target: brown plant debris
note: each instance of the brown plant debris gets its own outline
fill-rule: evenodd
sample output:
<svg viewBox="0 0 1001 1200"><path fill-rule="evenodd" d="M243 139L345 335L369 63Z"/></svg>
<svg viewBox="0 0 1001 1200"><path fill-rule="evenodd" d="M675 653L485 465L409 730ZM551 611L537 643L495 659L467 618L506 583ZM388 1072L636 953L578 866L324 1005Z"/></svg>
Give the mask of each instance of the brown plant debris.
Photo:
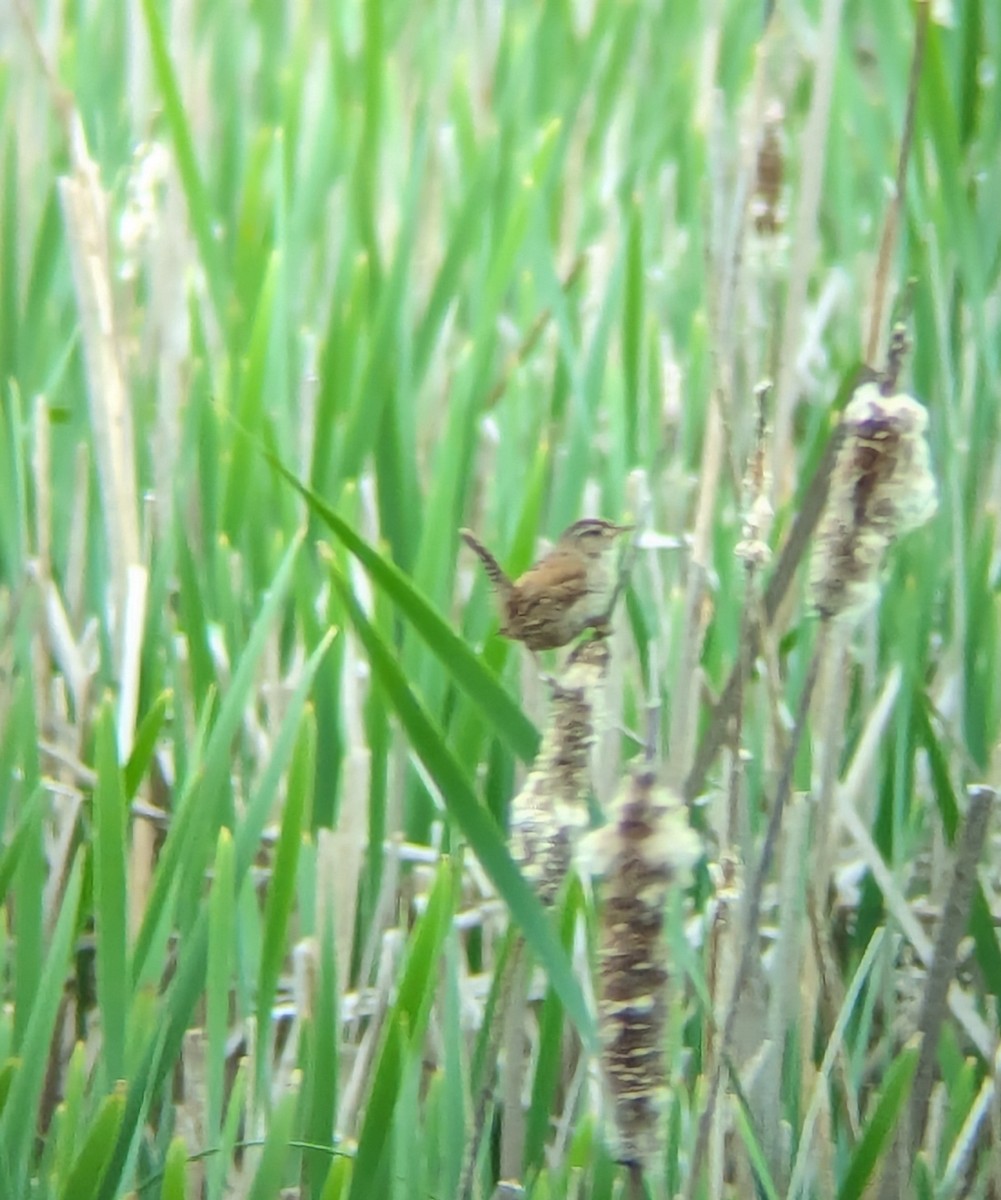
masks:
<svg viewBox="0 0 1001 1200"><path fill-rule="evenodd" d="M821 617L855 620L878 598L878 572L886 550L899 536L929 520L937 509L937 488L930 470L926 438L927 410L906 393L883 397L876 383L868 382L857 389L842 418L844 434L832 476L827 509L820 528L811 567L811 591Z"/></svg>

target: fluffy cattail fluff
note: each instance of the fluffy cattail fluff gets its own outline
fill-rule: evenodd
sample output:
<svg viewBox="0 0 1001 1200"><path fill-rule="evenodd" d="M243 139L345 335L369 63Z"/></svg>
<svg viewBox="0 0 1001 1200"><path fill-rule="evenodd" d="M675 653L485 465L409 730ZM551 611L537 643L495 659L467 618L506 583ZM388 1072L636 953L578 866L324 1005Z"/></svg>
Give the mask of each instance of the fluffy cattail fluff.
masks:
<svg viewBox="0 0 1001 1200"><path fill-rule="evenodd" d="M690 826L684 804L673 793L657 784L654 773L647 770L629 779L611 807L610 823L588 840L592 869L604 875L598 949L598 1001L603 1070L611 1096L621 1162L646 1168L662 1150L662 1106L667 1079L664 1046L669 968L664 930L665 910L670 889L683 886L702 849Z"/></svg>
<svg viewBox="0 0 1001 1200"><path fill-rule="evenodd" d="M590 754L601 719L600 701L609 661L609 648L605 638L594 638L579 645L569 658L560 679L553 682L552 706L542 745L521 791L512 802L510 819L512 856L543 903L552 904L570 866L577 838L589 821L587 798L591 780Z"/></svg>
<svg viewBox="0 0 1001 1200"><path fill-rule="evenodd" d="M878 597L878 572L885 552L896 538L929 520L937 508L937 488L930 470L926 435L927 411L909 395L884 396L876 383L868 382L857 389L845 411L842 422L843 439L832 474L826 513L821 525L811 567L811 586L814 603L822 617L854 620Z"/></svg>

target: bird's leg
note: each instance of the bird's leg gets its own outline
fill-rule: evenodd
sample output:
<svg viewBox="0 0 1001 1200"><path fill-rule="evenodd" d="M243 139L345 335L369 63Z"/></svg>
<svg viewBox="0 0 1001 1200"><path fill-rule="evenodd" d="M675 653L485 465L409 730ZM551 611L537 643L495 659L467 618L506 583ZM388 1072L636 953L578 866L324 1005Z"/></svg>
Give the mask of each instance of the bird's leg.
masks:
<svg viewBox="0 0 1001 1200"><path fill-rule="evenodd" d="M606 612L593 619L588 625L598 638L607 638L611 636L612 632L612 626L611 621L613 605Z"/></svg>
<svg viewBox="0 0 1001 1200"><path fill-rule="evenodd" d="M559 685L555 676L546 670L539 655L539 652L534 649L528 648L540 679L547 687L554 688Z"/></svg>

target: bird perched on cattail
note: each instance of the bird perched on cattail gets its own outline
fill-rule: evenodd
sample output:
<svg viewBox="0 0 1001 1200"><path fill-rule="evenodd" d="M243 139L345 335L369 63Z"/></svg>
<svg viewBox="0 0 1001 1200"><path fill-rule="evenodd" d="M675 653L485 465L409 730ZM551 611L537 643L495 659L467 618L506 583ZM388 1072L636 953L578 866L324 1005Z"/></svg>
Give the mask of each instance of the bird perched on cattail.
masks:
<svg viewBox="0 0 1001 1200"><path fill-rule="evenodd" d="M630 525L620 525L598 518L587 518L576 522L564 531L553 548L516 580L512 581L502 569L493 555L468 529L459 530L462 538L481 560L496 593L501 616L500 635L522 642L533 652L565 646L587 629L599 627L608 622L618 583L615 561L617 539L634 528Z"/></svg>
<svg viewBox="0 0 1001 1200"><path fill-rule="evenodd" d="M855 619L878 597L878 572L886 550L898 537L928 521L937 509L937 487L930 469L926 438L927 411L907 394L884 396L875 382L869 382L857 388L842 417L843 436L832 475L826 511L819 530L809 574L814 605L823 618Z"/></svg>

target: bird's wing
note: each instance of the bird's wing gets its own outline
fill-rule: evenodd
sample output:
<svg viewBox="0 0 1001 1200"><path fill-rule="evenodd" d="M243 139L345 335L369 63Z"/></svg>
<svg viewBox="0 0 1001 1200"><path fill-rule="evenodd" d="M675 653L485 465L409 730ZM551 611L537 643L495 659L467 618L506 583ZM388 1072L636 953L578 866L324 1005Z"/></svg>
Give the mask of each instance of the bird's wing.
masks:
<svg viewBox="0 0 1001 1200"><path fill-rule="evenodd" d="M587 593L587 574L581 568L580 560L577 555L553 552L545 559L545 588L541 589L534 585L522 590L519 585L526 583L536 585L536 581L533 577L540 568L534 567L519 578L515 585L516 592L533 593L546 597L546 606L568 607Z"/></svg>

